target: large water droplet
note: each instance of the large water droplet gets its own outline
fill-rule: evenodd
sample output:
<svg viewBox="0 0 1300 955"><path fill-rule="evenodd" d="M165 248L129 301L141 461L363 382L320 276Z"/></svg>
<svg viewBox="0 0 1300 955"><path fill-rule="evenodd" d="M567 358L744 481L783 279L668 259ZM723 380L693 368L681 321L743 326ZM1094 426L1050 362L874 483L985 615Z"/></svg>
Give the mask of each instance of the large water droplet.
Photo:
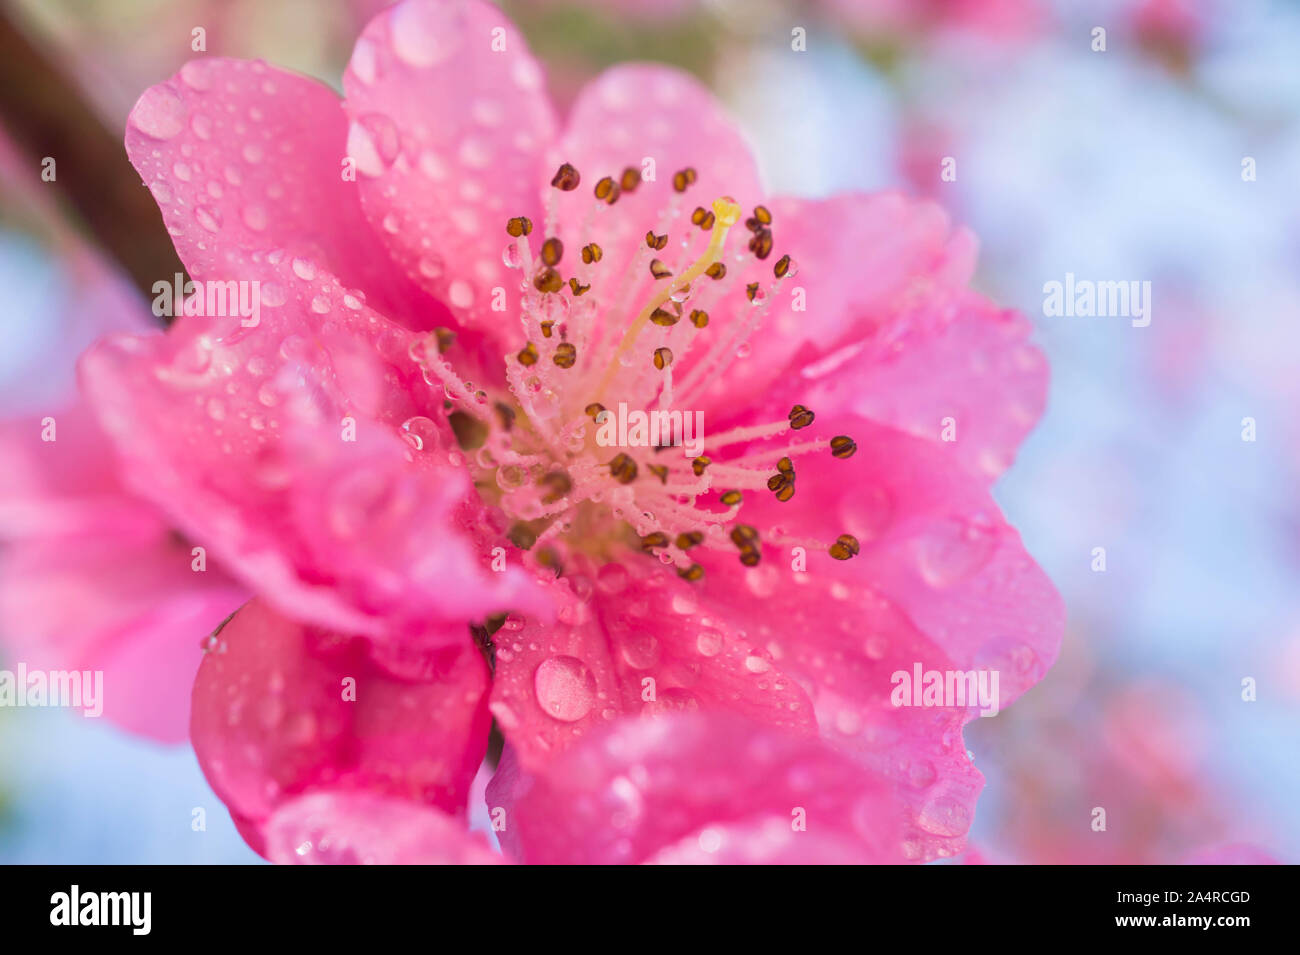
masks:
<svg viewBox="0 0 1300 955"><path fill-rule="evenodd" d="M539 704L546 713L556 719L565 722L574 722L580 720L590 712L596 701L596 681L589 668L580 660L572 656L560 655L546 660L538 666L534 678L534 687Z"/></svg>
<svg viewBox="0 0 1300 955"><path fill-rule="evenodd" d="M141 132L155 139L165 140L173 138L182 130L186 112L185 104L175 92L163 85L155 85L146 90L130 114L129 123Z"/></svg>

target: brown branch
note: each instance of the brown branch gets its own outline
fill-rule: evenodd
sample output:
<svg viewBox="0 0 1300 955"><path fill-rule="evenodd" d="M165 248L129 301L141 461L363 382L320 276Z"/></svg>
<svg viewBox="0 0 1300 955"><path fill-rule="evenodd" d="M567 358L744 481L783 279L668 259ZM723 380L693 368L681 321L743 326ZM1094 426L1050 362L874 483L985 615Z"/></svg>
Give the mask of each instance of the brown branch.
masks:
<svg viewBox="0 0 1300 955"><path fill-rule="evenodd" d="M0 120L15 143L31 158L35 175L39 175L43 158L52 156L56 165L55 180L44 185L57 191L61 207L72 211L108 255L115 259L146 297L152 298L152 284L184 271L152 197L128 160L120 131L110 131L81 95L75 83L17 27L11 11L0 9Z"/></svg>

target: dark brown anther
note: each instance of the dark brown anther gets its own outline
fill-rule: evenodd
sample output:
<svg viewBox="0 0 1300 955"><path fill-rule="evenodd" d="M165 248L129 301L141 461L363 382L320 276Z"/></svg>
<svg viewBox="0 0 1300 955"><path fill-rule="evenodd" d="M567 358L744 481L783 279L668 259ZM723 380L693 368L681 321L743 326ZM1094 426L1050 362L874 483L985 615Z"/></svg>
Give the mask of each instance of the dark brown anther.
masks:
<svg viewBox="0 0 1300 955"><path fill-rule="evenodd" d="M759 260L765 260L770 254L773 248L773 239L771 231L764 228L755 233L748 244L748 248L752 251Z"/></svg>
<svg viewBox="0 0 1300 955"><path fill-rule="evenodd" d="M619 187L612 177L607 176L599 180L594 190L594 194L597 199L605 202L611 205L616 202L620 192Z"/></svg>
<svg viewBox="0 0 1300 955"><path fill-rule="evenodd" d="M653 354L653 363L657 370L663 370L668 366L672 364L673 359L673 355L670 349L666 347L658 347Z"/></svg>
<svg viewBox="0 0 1300 955"><path fill-rule="evenodd" d="M744 225L746 229L752 232L756 232L763 227L756 217L751 217L744 220Z"/></svg>
<svg viewBox="0 0 1300 955"><path fill-rule="evenodd" d="M669 469L665 466L661 465L649 465L649 470L659 478L661 483L666 485L669 473Z"/></svg>
<svg viewBox="0 0 1300 955"><path fill-rule="evenodd" d="M701 225L707 215L707 211L702 207L697 206L693 211L691 215L691 222L695 225Z"/></svg>
<svg viewBox="0 0 1300 955"><path fill-rule="evenodd" d="M704 570L700 564L693 564L688 567L678 569L678 575L683 579L692 582L699 581L704 575Z"/></svg>
<svg viewBox="0 0 1300 955"><path fill-rule="evenodd" d="M649 270L653 278L657 280L671 276L673 273L660 259L656 258L650 261Z"/></svg>
<svg viewBox="0 0 1300 955"><path fill-rule="evenodd" d="M760 223L765 226L772 224L772 217L770 211L764 205L757 205L754 210L754 217Z"/></svg>
<svg viewBox="0 0 1300 955"><path fill-rule="evenodd" d="M667 310L661 307L656 307L650 316L650 321L655 324L665 327L670 327L676 324L680 319L680 315Z"/></svg>
<svg viewBox="0 0 1300 955"><path fill-rule="evenodd" d="M622 173L619 182L620 187L623 192L634 192L641 182L641 173L636 167L627 167Z"/></svg>
<svg viewBox="0 0 1300 955"><path fill-rule="evenodd" d="M548 320L540 322L540 328L544 338L548 339L552 337L554 324L555 324L553 320Z"/></svg>
<svg viewBox="0 0 1300 955"><path fill-rule="evenodd" d="M584 285L578 282L576 276L569 279L569 286L574 297L578 297L590 290L591 284Z"/></svg>
<svg viewBox="0 0 1300 955"><path fill-rule="evenodd" d="M534 286L540 291L547 294L557 292L563 287L564 282L559 272L553 268L545 266L536 272L533 282Z"/></svg>
<svg viewBox="0 0 1300 955"><path fill-rule="evenodd" d="M725 277L727 270L725 265L721 262L713 262L706 270L706 274L711 278L715 280L720 280Z"/></svg>
<svg viewBox="0 0 1300 955"><path fill-rule="evenodd" d="M706 456L699 456L692 460L692 467L693 473L697 476L702 476L708 466L712 463L710 458Z"/></svg>
<svg viewBox="0 0 1300 955"><path fill-rule="evenodd" d="M438 327L433 330L437 341L438 350L440 354L445 353L455 342L457 338L456 332L450 329L443 327Z"/></svg>
<svg viewBox="0 0 1300 955"><path fill-rule="evenodd" d="M611 476L615 478L619 483L629 484L637 478L637 465L634 459L625 453L619 453L609 464Z"/></svg>
<svg viewBox="0 0 1300 955"><path fill-rule="evenodd" d="M676 546L682 550L687 550L703 543L704 537L703 533L698 531L692 531L678 534L675 541Z"/></svg>
<svg viewBox="0 0 1300 955"><path fill-rule="evenodd" d="M757 566L761 560L761 552L756 548L747 548L741 550L739 557L740 562L747 567Z"/></svg>
<svg viewBox="0 0 1300 955"><path fill-rule="evenodd" d="M558 367L566 369L572 367L576 363L577 355L577 351L576 346L568 342L563 342L557 346L553 357L553 361Z"/></svg>
<svg viewBox="0 0 1300 955"><path fill-rule="evenodd" d="M476 450L484 445L488 436L489 429L486 423L463 411L454 411L448 417L448 421L459 446L464 450Z"/></svg>
<svg viewBox="0 0 1300 955"><path fill-rule="evenodd" d="M517 238L531 234L532 228L531 220L526 217L521 216L508 219L506 230L509 236Z"/></svg>
<svg viewBox="0 0 1300 955"><path fill-rule="evenodd" d="M693 309L690 315L690 319L692 323L697 329L701 329L707 326L709 321L709 317L706 311L699 309Z"/></svg>
<svg viewBox="0 0 1300 955"><path fill-rule="evenodd" d="M794 496L795 488L795 481L793 473L778 473L770 477L767 483L768 488L772 491L779 502L787 502Z"/></svg>
<svg viewBox="0 0 1300 955"><path fill-rule="evenodd" d="M815 417L814 413L802 405L796 404L792 408L788 415L790 426L793 430L798 430L810 426L813 422Z"/></svg>
<svg viewBox="0 0 1300 955"><path fill-rule="evenodd" d="M516 357L520 364L526 367L530 367L538 362L539 356L536 347L532 342L528 342L525 347L518 352Z"/></svg>
<svg viewBox="0 0 1300 955"><path fill-rule="evenodd" d="M559 264L562 258L563 252L563 243L556 237L549 237L542 245L540 252L540 257L543 263L547 266L553 267Z"/></svg>
<svg viewBox="0 0 1300 955"><path fill-rule="evenodd" d="M832 455L837 458L844 459L851 457L856 452L857 448L856 442L850 437L845 435L841 435L832 438L830 444Z"/></svg>
<svg viewBox="0 0 1300 955"><path fill-rule="evenodd" d="M715 215L712 211L708 211L699 226L704 231L711 231L716 223L716 219Z"/></svg>
<svg viewBox="0 0 1300 955"><path fill-rule="evenodd" d="M860 549L857 540L850 535L845 534L840 536L828 549L829 556L837 560L847 560L856 555Z"/></svg>
<svg viewBox="0 0 1300 955"><path fill-rule="evenodd" d="M518 521L508 529L507 536L513 545L522 550L530 550L536 542L539 533L538 529L529 522Z"/></svg>
<svg viewBox="0 0 1300 955"><path fill-rule="evenodd" d="M576 189L580 182L580 175L577 169L567 162L560 166L551 182L551 186L566 192Z"/></svg>
<svg viewBox="0 0 1300 955"><path fill-rule="evenodd" d="M662 250L667 246L668 236L667 234L656 235L652 230L646 233L645 240L648 247L655 250Z"/></svg>
<svg viewBox="0 0 1300 955"><path fill-rule="evenodd" d="M787 456L780 459L776 465L778 471L784 474L789 474L793 476L794 472L794 468L791 458Z"/></svg>
<svg viewBox="0 0 1300 955"><path fill-rule="evenodd" d="M672 184L675 191L682 194L695 180L695 171L690 168L678 171L673 175Z"/></svg>
<svg viewBox="0 0 1300 955"><path fill-rule="evenodd" d="M730 538L737 547L743 549L757 547L759 540L758 531L750 525L736 524L729 533Z"/></svg>
<svg viewBox="0 0 1300 955"><path fill-rule="evenodd" d="M837 539L835 543L827 550L831 557L838 560L847 560L859 553L860 547L858 540L854 536L847 534L842 534Z"/></svg>
<svg viewBox="0 0 1300 955"><path fill-rule="evenodd" d="M603 251L599 245L594 243L590 243L582 248L582 259L585 264L591 264L595 262L599 262L603 256Z"/></svg>
<svg viewBox="0 0 1300 955"><path fill-rule="evenodd" d="M669 543L669 539L667 535L660 531L656 531L641 537L641 546L643 551L648 552L657 549L662 549L668 547Z"/></svg>
<svg viewBox="0 0 1300 955"><path fill-rule="evenodd" d="M590 403L584 410L587 415L595 421L600 413L606 410L602 404L598 403Z"/></svg>
<svg viewBox="0 0 1300 955"><path fill-rule="evenodd" d="M738 490L729 490L720 496L720 502L727 506L736 506L741 504L743 500L743 494Z"/></svg>
<svg viewBox="0 0 1300 955"><path fill-rule="evenodd" d="M542 500L546 503L555 503L562 499L572 488L572 481L567 472L559 470L549 472L538 482L540 486L545 487L547 491Z"/></svg>
<svg viewBox="0 0 1300 955"><path fill-rule="evenodd" d="M746 286L746 293L749 301L753 302L759 291L759 283L756 282L750 283Z"/></svg>
<svg viewBox="0 0 1300 955"><path fill-rule="evenodd" d="M775 263L773 271L776 278L783 278L788 274L791 262L789 254L785 254Z"/></svg>
<svg viewBox="0 0 1300 955"><path fill-rule="evenodd" d="M510 431L513 427L516 414L513 408L501 401L494 402L494 409L503 430Z"/></svg>

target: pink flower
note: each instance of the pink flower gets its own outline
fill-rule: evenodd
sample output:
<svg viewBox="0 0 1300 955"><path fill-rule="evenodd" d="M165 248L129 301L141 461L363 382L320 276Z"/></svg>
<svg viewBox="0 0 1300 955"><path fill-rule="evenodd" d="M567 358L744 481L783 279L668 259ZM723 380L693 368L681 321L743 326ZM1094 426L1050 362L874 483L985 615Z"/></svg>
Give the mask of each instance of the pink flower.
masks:
<svg viewBox="0 0 1300 955"><path fill-rule="evenodd" d="M606 72L581 95L565 128L558 130L539 67L500 10L486 3L406 2L378 16L358 40L339 101L322 85L255 63L202 59L144 94L131 116L126 144L195 280L261 282L261 323L185 315L164 335L106 340L83 359L83 379L126 462L127 479L260 595L223 630L196 683L193 737L204 770L254 846L279 859L287 845L333 858L409 859L369 813L410 831L438 858L473 857L455 824L487 742L489 711L509 743L488 804L506 822L501 839L520 861L920 860L960 852L982 781L961 741L974 706L896 707L890 701L894 671L996 668L1004 706L1039 679L1056 655L1063 618L1059 598L988 494L1043 406L1047 370L1024 321L969 291L975 243L935 206L893 194L765 200L747 147L704 89L672 69L632 64ZM609 434L608 419L649 408L703 415L703 445L692 453ZM491 682L470 635L491 654Z"/></svg>
<svg viewBox="0 0 1300 955"><path fill-rule="evenodd" d="M104 672L103 716L126 729L165 742L181 742L188 736L190 685L201 660L200 640L248 598L215 564L196 571L191 545L178 538L154 506L129 494L114 475L112 447L84 403L71 393L38 402L39 406L0 423L0 450L6 465L0 477L0 540L5 544L0 573L0 623L8 663L23 663L31 670L98 670ZM148 327L146 307L69 235L67 268L78 292L63 315L51 318L69 338L112 330L142 332ZM70 379L77 345L71 343L38 362L45 382Z"/></svg>

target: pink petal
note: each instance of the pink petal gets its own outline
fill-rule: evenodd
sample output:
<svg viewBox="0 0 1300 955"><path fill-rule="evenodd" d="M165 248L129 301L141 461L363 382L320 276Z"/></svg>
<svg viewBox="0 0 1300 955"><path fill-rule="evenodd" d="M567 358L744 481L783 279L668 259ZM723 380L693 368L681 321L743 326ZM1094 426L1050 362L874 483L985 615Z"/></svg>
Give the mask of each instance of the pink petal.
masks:
<svg viewBox="0 0 1300 955"><path fill-rule="evenodd" d="M128 119L126 146L133 164L153 193L175 245L192 278L278 282L259 254L279 249L330 271L345 287L362 290L370 302L391 317L418 327L431 327L430 310L437 308L392 264L362 213L355 182L343 180L341 163L347 137L347 123L338 96L322 83L259 63L218 58L189 61L175 77L144 92ZM277 292L263 287L269 306Z"/></svg>
<svg viewBox="0 0 1300 955"><path fill-rule="evenodd" d="M955 302L973 274L976 246L969 231L953 228L947 214L936 203L914 200L896 192L845 194L822 200L778 198L770 202L774 248L770 258L760 262L747 253L728 303L711 308L709 332L713 337L750 319L754 311L743 292L749 281L774 290L761 324L748 340L749 357L732 363L727 373L717 375L705 397L718 409L745 407L763 399L773 381L790 381L805 367L841 354L841 349L865 344L876 357L888 351L901 333L938 329L950 320ZM774 265L785 253L792 257L794 273L775 288ZM727 239L729 246L745 242L743 228Z"/></svg>
<svg viewBox="0 0 1300 955"><path fill-rule="evenodd" d="M487 671L475 648L451 646L429 654L426 682L397 678L370 658L365 640L296 623L278 615L265 602L255 599L234 615L205 656L194 686L192 736L198 760L210 784L234 815L255 826L265 824L269 816L291 796L322 790L365 791L426 804L463 817L467 791L485 751L489 725L486 707Z"/></svg>
<svg viewBox="0 0 1300 955"><path fill-rule="evenodd" d="M505 860L488 846L481 834L467 833L462 820L410 802L361 793L324 791L288 800L271 815L266 824L266 857L279 864L480 865L502 864Z"/></svg>
<svg viewBox="0 0 1300 955"><path fill-rule="evenodd" d="M201 573L192 571L190 549L163 535L134 541L109 535L11 543L7 549L0 581L0 616L11 655L31 668L50 670L103 670L103 716L127 730L165 742L180 742L188 737L190 690L201 656L200 641L248 597L215 567Z"/></svg>
<svg viewBox="0 0 1300 955"><path fill-rule="evenodd" d="M610 864L648 862L789 863L901 862L896 807L888 786L879 777L814 740L756 725L737 717L700 713L678 713L656 720L622 720L588 736L534 775L521 775L516 768L494 779L487 789L488 809L505 808L504 844L533 864ZM806 821L806 831L795 829L800 820Z"/></svg>
<svg viewBox="0 0 1300 955"><path fill-rule="evenodd" d="M517 328L518 280L502 263L508 218L524 215L541 224L536 188L541 149L554 136L555 120L544 90L541 70L518 31L496 6L476 0L440 2L409 0L377 15L360 36L344 79L349 129L346 152L356 161L364 211L396 261L425 289L449 304L460 322L495 330ZM506 290L507 313L491 310L495 288Z"/></svg>
<svg viewBox="0 0 1300 955"><path fill-rule="evenodd" d="M182 317L165 336L108 339L86 354L82 362L82 383L123 458L126 480L133 490L160 505L192 539L209 547L231 571L296 617L371 634L406 630L403 619L481 617L507 607L544 607L519 567L497 575L489 569L490 552L473 544L464 520L476 499L464 471L448 462L462 459L441 409L440 398L404 355L410 336L363 306L348 307L344 291L323 272L314 272L314 285L302 291L336 303L331 315L299 299L280 308L255 329L197 316ZM411 428L423 435L413 446Z"/></svg>
<svg viewBox="0 0 1300 955"><path fill-rule="evenodd" d="M743 629L700 608L696 589L656 565L624 564L607 564L595 575L575 568L553 586L559 605L559 620L550 624L512 616L494 636L496 660L491 709L502 729L528 766L543 762L584 735L625 714L651 718L683 710L723 710L797 733L815 732L810 702L798 684L783 675Z"/></svg>
<svg viewBox="0 0 1300 955"><path fill-rule="evenodd" d="M699 594L702 611L747 631L755 643L769 649L782 671L809 689L822 737L898 779L912 812L914 851L927 857L959 851L983 780L968 761L960 728L977 714L977 707L896 707L892 702L893 674L902 671L997 670L999 708L1004 707L1039 680L1057 656L1063 628L1063 607L1050 581L1025 553L1017 533L1005 522L980 482L953 464L933 445L860 420L852 426L859 451L846 461L824 453L796 458L797 492L788 504L755 493L746 504L747 516L759 530L780 524L794 538L830 542L846 531L860 540L861 554L842 563L806 544L806 571L793 569L799 559L789 546L765 545L760 566L746 570L732 556L707 554L699 558L706 570ZM817 419L812 432L840 434L847 423Z"/></svg>

